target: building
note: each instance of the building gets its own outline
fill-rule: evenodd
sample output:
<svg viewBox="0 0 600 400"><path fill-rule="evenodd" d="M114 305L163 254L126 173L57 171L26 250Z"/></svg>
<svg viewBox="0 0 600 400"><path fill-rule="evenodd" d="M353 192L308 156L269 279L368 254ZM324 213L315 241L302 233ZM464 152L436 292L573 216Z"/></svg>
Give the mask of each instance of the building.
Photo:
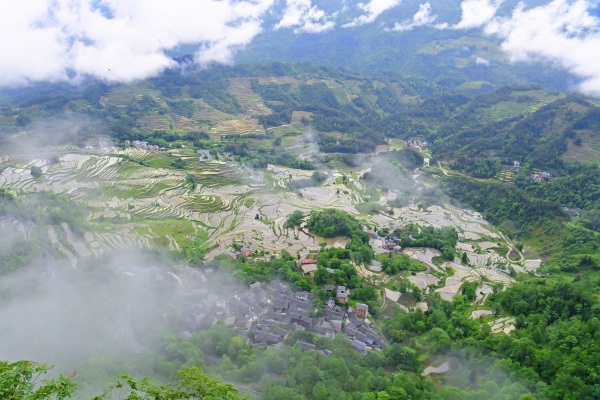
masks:
<svg viewBox="0 0 600 400"><path fill-rule="evenodd" d="M534 172L531 176L534 182L539 183L545 181L549 181L553 176L551 172L545 171L542 171L538 172Z"/></svg>
<svg viewBox="0 0 600 400"><path fill-rule="evenodd" d="M250 249L246 247L242 247L240 250L241 255L245 257L249 257L251 254L252 253Z"/></svg>
<svg viewBox="0 0 600 400"><path fill-rule="evenodd" d="M261 284L260 282L256 282L250 285L250 290L253 292L260 290L262 285Z"/></svg>
<svg viewBox="0 0 600 400"><path fill-rule="evenodd" d="M305 275L315 272L317 269L317 265L315 260L307 258L304 258L300 260L300 265L302 270Z"/></svg>
<svg viewBox="0 0 600 400"><path fill-rule="evenodd" d="M352 341L352 347L358 352L363 355L366 355L368 350L366 344L357 339L356 339Z"/></svg>
<svg viewBox="0 0 600 400"><path fill-rule="evenodd" d="M304 341L298 340L297 342L302 351L316 350L316 345Z"/></svg>
<svg viewBox="0 0 600 400"><path fill-rule="evenodd" d="M224 253L224 254L233 259L237 259L237 254L233 252L230 250L226 250Z"/></svg>
<svg viewBox="0 0 600 400"><path fill-rule="evenodd" d="M344 286L338 286L337 291L336 298L338 302L342 303L346 303L350 294L350 291Z"/></svg>
<svg viewBox="0 0 600 400"><path fill-rule="evenodd" d="M324 306L325 311L333 311L335 308L335 303L333 299L333 298L330 297L326 302Z"/></svg>
<svg viewBox="0 0 600 400"><path fill-rule="evenodd" d="M224 315L226 311L226 305L225 301L222 300L218 300L216 303L215 310L215 314L219 316Z"/></svg>
<svg viewBox="0 0 600 400"><path fill-rule="evenodd" d="M368 305L361 303L357 303L356 306L356 314L361 318L368 318L369 315L368 310Z"/></svg>
<svg viewBox="0 0 600 400"><path fill-rule="evenodd" d="M318 268L316 264L309 264L307 265L302 265L301 270L302 268L303 273L306 275L314 273Z"/></svg>
<svg viewBox="0 0 600 400"><path fill-rule="evenodd" d="M133 143L134 148L139 149L147 150L148 148L148 142L144 141L134 140Z"/></svg>
<svg viewBox="0 0 600 400"><path fill-rule="evenodd" d="M398 246L398 243L399 239L397 238L383 238L382 241L382 247L385 249L390 250L394 250L394 248Z"/></svg>

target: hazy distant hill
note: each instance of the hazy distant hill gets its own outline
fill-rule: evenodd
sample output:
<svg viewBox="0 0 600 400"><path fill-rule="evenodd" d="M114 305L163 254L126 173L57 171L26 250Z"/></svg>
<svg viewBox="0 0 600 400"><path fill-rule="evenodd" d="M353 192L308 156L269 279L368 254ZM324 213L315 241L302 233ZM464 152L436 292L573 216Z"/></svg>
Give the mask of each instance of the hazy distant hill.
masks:
<svg viewBox="0 0 600 400"><path fill-rule="evenodd" d="M336 66L371 75L391 74L418 75L436 83L442 89L470 93L486 91L495 86L528 82L540 83L549 88L565 90L571 82L566 72L554 69L547 65L518 63L512 64L500 48L498 38L484 35L481 29L456 30L452 29L440 29L427 25L403 31L391 31L396 23L410 21L422 2L415 0L402 1L399 5L384 12L372 23L350 27L342 27L356 18L356 0L347 2L337 0L312 2L328 14L334 14L335 27L321 33L303 33L290 29L273 29L278 20L267 20L267 28L249 45L236 56L236 63L249 63L271 60L290 62L306 61L320 65ZM432 15L438 16L431 24L456 24L461 18L461 0L434 0L429 2ZM519 2L511 0L503 3L497 15L508 15ZM547 1L527 1L529 7L547 3ZM336 14L336 10L346 10Z"/></svg>

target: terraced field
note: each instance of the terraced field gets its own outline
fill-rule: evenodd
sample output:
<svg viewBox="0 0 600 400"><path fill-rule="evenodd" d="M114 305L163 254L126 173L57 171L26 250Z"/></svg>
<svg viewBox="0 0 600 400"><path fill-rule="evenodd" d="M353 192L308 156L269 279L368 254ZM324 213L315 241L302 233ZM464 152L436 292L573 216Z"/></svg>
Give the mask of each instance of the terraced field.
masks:
<svg viewBox="0 0 600 400"><path fill-rule="evenodd" d="M144 96L148 96L158 102L167 105L160 99L160 91L152 89L147 83L120 85L111 89L103 99L103 103L106 105L110 105L123 108L130 106L134 102L142 100Z"/></svg>
<svg viewBox="0 0 600 400"><path fill-rule="evenodd" d="M589 131L578 131L577 136L581 141L580 145L576 145L573 140L569 142L568 149L563 155L563 159L567 161L573 161L587 163L598 163L600 160L600 142L598 133Z"/></svg>
<svg viewBox="0 0 600 400"><path fill-rule="evenodd" d="M221 122L216 125L216 133L220 135L235 134L245 135L252 134L263 134L265 129L259 124L257 119L249 118L245 118L243 119L232 119L226 120Z"/></svg>
<svg viewBox="0 0 600 400"><path fill-rule="evenodd" d="M267 107L259 96L251 88L251 78L234 78L230 80L228 92L234 96L242 108L248 113L252 115L267 115L272 113L272 110Z"/></svg>
<svg viewBox="0 0 600 400"><path fill-rule="evenodd" d="M288 191L287 184L290 179L306 179L313 172L273 166L259 172L238 163L218 161L199 162L197 158L178 152L148 154L142 150L128 149L120 152L114 149L110 154L67 154L62 156L59 164L50 168L45 160L38 159L17 168L7 168L0 173L0 186L26 191L50 190L87 206L92 210L86 219L93 229L82 236L75 235L66 224L51 226L44 233L59 255L76 269L80 258L95 257L115 249L135 247L170 250L188 259L210 258L223 253L234 241L252 249L264 250L265 254L276 254L285 249L293 254L306 254L311 251L317 251L323 242L333 246L344 246L348 238L325 239L313 236L303 229L286 229L283 224L294 210L309 212L316 209L337 208L357 216L368 226L393 228L409 223L425 224L439 227L450 226L457 230L459 237L458 248L467 254L470 264L464 265L458 260L440 266L433 263L436 252L430 249L407 251L408 255L428 265L428 271L407 279L426 291L434 290L450 301L464 281L479 282L478 291L483 299L489 291L490 281L510 285L509 270L525 271L528 264L510 242L477 214L451 207L433 207L423 210L413 207L395 208L393 214L361 215L354 206L363 201L363 185L353 178L345 185L341 183L339 171L331 170L323 186L306 188L293 192ZM177 157L186 159L186 170L179 170L166 167ZM44 176L36 181L30 174L31 165L41 166ZM198 183L194 189L186 180L186 174L194 174ZM386 252L376 240L372 244L376 252ZM517 261L506 259L506 253L516 254ZM382 275L383 281L387 279L381 272L368 272L372 275ZM143 160L148 165L140 165L132 160ZM440 278L454 274L443 282Z"/></svg>
<svg viewBox="0 0 600 400"><path fill-rule="evenodd" d="M514 179L515 173L514 169L511 167L503 167L501 171L494 177L506 183L512 183Z"/></svg>

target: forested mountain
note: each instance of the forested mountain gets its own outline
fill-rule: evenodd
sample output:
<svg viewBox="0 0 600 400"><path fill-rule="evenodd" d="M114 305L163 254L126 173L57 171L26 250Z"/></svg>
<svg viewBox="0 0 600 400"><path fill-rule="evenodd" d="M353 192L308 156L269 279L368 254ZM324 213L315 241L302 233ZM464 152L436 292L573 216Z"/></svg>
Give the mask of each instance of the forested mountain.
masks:
<svg viewBox="0 0 600 400"><path fill-rule="evenodd" d="M255 63L266 59L290 62L302 61L336 67L340 66L372 76L398 74L408 77L423 91L452 91L458 93L471 94L521 82L536 82L552 89L566 89L570 80L565 72L541 64L512 63L501 48L501 40L494 36L485 34L476 29L441 29L442 26L453 26L461 21L461 0L435 0L425 3L415 0L388 3L396 5L381 13L373 23L354 24L361 14L357 1L313 1L312 5L331 17L322 19L336 26L323 31L309 31L301 26L295 26L289 29L277 28L277 12L265 20L266 29L247 47L236 56L237 63ZM508 17L518 5L518 0L503 1L497 12L498 17ZM531 8L547 3L543 0L527 1L527 6ZM422 15L420 21L416 16L420 10ZM424 8L429 11L423 15Z"/></svg>

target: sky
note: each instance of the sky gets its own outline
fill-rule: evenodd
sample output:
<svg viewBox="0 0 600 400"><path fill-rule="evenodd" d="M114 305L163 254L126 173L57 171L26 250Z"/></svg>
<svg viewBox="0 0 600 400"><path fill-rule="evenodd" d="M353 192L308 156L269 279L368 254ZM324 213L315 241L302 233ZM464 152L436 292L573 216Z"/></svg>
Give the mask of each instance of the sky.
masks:
<svg viewBox="0 0 600 400"><path fill-rule="evenodd" d="M296 34L324 35L335 29L356 29L367 25L395 34L418 28L464 30L473 30L499 39L508 59L515 62L543 62L568 71L580 80L579 91L600 97L600 23L597 0L560 0L536 1L537 6L527 6L526 0L500 14L504 0L463 0L460 5L460 21L443 21L437 16L435 1L417 3L414 11L390 25L382 24L382 15L408 0L340 0L338 10L324 10L311 0L24 0L19 2L0 2L0 34L5 39L0 41L0 86L15 86L44 81L79 81L90 77L109 82L128 82L154 76L175 65L168 52L182 45L195 45L194 61L198 66L206 66L212 63L232 63L236 52L248 45L261 33L291 30Z"/></svg>

